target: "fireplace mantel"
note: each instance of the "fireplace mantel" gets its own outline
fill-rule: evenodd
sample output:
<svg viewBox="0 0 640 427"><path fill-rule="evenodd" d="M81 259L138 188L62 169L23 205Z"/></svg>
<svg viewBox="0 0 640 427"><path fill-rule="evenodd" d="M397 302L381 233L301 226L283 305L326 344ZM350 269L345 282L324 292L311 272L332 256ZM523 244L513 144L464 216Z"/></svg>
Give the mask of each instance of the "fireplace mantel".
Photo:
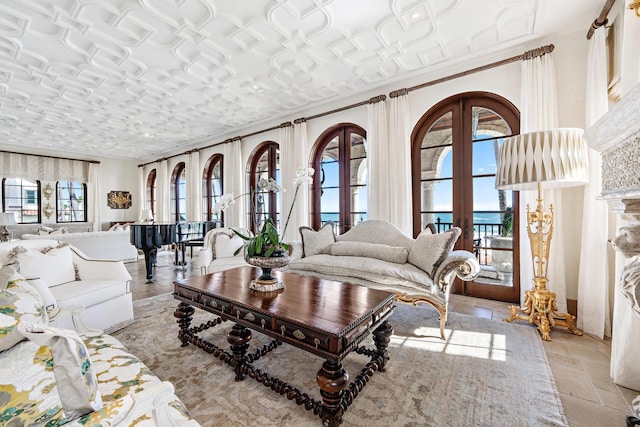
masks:
<svg viewBox="0 0 640 427"><path fill-rule="evenodd" d="M640 83L634 86L613 108L584 133L584 137L589 147L602 153L602 198L609 200L640 199L640 169L639 165L640 153Z"/></svg>

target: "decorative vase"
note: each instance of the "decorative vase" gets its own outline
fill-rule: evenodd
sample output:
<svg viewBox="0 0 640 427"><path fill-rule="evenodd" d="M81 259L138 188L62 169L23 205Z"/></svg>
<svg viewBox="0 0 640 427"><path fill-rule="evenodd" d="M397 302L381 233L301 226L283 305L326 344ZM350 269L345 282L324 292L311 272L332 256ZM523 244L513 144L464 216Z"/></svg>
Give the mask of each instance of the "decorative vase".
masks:
<svg viewBox="0 0 640 427"><path fill-rule="evenodd" d="M272 269L284 267L289 264L289 258L285 251L281 251L269 257L257 256L252 257L247 255L246 252L244 258L247 263L261 269L261 275L250 283L250 288L262 292L272 292L283 288L284 284L277 278L272 275Z"/></svg>

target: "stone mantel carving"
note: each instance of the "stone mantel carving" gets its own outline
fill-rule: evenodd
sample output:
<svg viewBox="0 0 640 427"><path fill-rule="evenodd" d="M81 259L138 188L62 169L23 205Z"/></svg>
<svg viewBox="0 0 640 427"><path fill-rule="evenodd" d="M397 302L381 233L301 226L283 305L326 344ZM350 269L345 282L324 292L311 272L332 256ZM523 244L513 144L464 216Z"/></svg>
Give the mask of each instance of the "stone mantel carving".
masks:
<svg viewBox="0 0 640 427"><path fill-rule="evenodd" d="M584 133L584 137L589 147L602 153L602 198L610 200L621 199L640 199L640 169L638 165L640 157L640 82L630 90L613 108Z"/></svg>

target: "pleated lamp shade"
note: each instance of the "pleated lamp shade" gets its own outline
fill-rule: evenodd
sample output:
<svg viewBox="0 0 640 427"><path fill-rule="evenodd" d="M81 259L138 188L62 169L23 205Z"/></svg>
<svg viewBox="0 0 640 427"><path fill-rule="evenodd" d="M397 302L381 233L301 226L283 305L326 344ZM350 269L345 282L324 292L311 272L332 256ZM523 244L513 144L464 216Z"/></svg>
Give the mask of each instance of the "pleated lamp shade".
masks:
<svg viewBox="0 0 640 427"><path fill-rule="evenodd" d="M584 185L588 183L588 150L587 145L583 138L583 130L575 128L559 128L550 130L527 133L507 138L503 142L500 148L497 165L496 182L496 188L503 190L536 190L538 182L545 183L545 188L554 188Z"/></svg>

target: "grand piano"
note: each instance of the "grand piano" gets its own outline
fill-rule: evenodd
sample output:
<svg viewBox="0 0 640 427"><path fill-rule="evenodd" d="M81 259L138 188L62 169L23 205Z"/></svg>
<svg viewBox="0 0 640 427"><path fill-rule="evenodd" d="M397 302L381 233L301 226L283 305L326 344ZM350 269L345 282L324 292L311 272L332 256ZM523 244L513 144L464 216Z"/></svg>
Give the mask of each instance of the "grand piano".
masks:
<svg viewBox="0 0 640 427"><path fill-rule="evenodd" d="M153 283L153 267L156 263L157 253L157 249L165 245L175 244L175 262L176 266L186 266L185 250L187 246L191 244L197 244L198 241L203 241L205 234L211 229L215 227L215 222L207 221L192 222L182 221L174 223L130 224L130 241L137 248L143 251L145 258L145 262L147 283Z"/></svg>

